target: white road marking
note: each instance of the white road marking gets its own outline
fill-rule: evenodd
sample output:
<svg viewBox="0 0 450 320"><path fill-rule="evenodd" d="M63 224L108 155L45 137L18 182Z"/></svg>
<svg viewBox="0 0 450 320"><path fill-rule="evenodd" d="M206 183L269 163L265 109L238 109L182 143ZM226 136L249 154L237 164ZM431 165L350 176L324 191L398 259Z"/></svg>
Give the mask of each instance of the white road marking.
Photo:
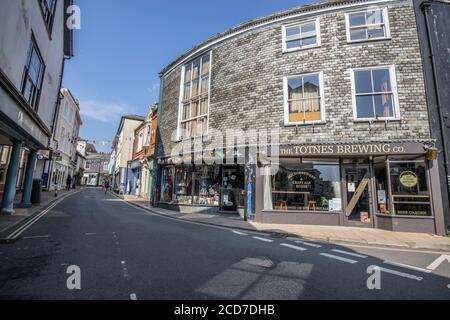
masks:
<svg viewBox="0 0 450 320"><path fill-rule="evenodd" d="M344 254L356 257L363 258L367 258L367 256L360 254L358 254L354 253L341 250L335 249L330 250L337 253L339 253Z"/></svg>
<svg viewBox="0 0 450 320"><path fill-rule="evenodd" d="M446 259L450 264L450 255L442 255L439 257L432 263L426 268L433 271L436 270Z"/></svg>
<svg viewBox="0 0 450 320"><path fill-rule="evenodd" d="M41 236L34 236L24 237L21 239L37 239L44 238L48 238L51 236L49 235L43 235Z"/></svg>
<svg viewBox="0 0 450 320"><path fill-rule="evenodd" d="M259 237L253 236L254 239L266 242L273 242L273 240L268 239Z"/></svg>
<svg viewBox="0 0 450 320"><path fill-rule="evenodd" d="M381 267L379 267L380 271L381 271L399 276L414 280L420 281L424 278L420 277L406 273L401 272L394 270Z"/></svg>
<svg viewBox="0 0 450 320"><path fill-rule="evenodd" d="M284 243L282 243L281 246L287 247L293 249L301 251L305 251L308 249L301 247L292 245Z"/></svg>
<svg viewBox="0 0 450 320"><path fill-rule="evenodd" d="M126 265L126 261L121 261L121 262L123 273L124 278L128 278L129 276L128 270Z"/></svg>
<svg viewBox="0 0 450 320"><path fill-rule="evenodd" d="M389 261L385 261L382 263L389 264L395 266L401 267L413 270L427 273L431 273L433 271L425 269L422 268L409 265L395 262Z"/></svg>
<svg viewBox="0 0 450 320"><path fill-rule="evenodd" d="M137 300L137 297L135 293L131 293L133 294L130 294L130 300Z"/></svg>
<svg viewBox="0 0 450 320"><path fill-rule="evenodd" d="M358 262L358 261L350 259L345 258L338 256L325 253L321 253L322 256L337 260L342 261L344 262L353 264Z"/></svg>
<svg viewBox="0 0 450 320"><path fill-rule="evenodd" d="M244 236L247 236L248 234L234 230L232 230L233 233Z"/></svg>
<svg viewBox="0 0 450 320"><path fill-rule="evenodd" d="M47 208L43 210L43 211L32 218L26 223L6 237L6 239L11 240L16 239L24 232L40 219L42 217L50 211L60 203L68 197L78 193L82 191L77 191L66 195L62 197Z"/></svg>
<svg viewBox="0 0 450 320"><path fill-rule="evenodd" d="M450 289L450 284L449 285L448 283L447 288Z"/></svg>
<svg viewBox="0 0 450 320"><path fill-rule="evenodd" d="M98 235L96 233L85 233L85 236L91 236Z"/></svg>
<svg viewBox="0 0 450 320"><path fill-rule="evenodd" d="M320 248L323 246L316 244L303 241L295 241L296 243L300 243L304 245L316 248Z"/></svg>

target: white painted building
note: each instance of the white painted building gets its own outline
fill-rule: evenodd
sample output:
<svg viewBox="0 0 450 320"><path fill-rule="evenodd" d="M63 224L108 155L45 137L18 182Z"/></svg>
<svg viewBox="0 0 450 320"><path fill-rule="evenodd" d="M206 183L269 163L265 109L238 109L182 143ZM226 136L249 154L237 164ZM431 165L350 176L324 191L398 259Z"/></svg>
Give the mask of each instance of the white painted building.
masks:
<svg viewBox="0 0 450 320"><path fill-rule="evenodd" d="M17 1L0 0L0 156L1 160L0 171L0 188L1 214L12 214L16 190L23 190L22 206L29 206L33 177L45 178L45 169L49 163L50 138L55 131L55 116L64 68L64 59L72 57L72 31L66 27L66 9L73 1L53 0Z"/></svg>

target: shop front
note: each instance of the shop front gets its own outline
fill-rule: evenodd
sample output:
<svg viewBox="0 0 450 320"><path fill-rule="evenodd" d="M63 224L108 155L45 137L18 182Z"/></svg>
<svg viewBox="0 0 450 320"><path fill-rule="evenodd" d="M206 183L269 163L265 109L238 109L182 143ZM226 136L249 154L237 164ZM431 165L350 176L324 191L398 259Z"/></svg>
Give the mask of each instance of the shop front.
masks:
<svg viewBox="0 0 450 320"><path fill-rule="evenodd" d="M245 184L244 167L239 165L205 164L197 164L186 162L179 164L174 164L172 159L159 160L160 170L160 189L158 206L183 212L232 213L243 215L244 209L244 196Z"/></svg>
<svg viewBox="0 0 450 320"><path fill-rule="evenodd" d="M266 223L281 223L349 226L367 228L378 228L396 231L442 233L444 229L442 206L440 200L440 186L432 181L438 181L436 161L430 157L431 143L415 142L391 143L387 142L366 144L342 144L281 146L278 160L273 160L270 167L259 164L256 186L256 221Z"/></svg>

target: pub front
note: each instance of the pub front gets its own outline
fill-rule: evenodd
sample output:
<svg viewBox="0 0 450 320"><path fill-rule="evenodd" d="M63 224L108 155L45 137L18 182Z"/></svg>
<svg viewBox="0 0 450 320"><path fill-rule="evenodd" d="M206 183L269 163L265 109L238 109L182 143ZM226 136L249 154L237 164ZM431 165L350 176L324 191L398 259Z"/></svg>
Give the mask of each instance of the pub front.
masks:
<svg viewBox="0 0 450 320"><path fill-rule="evenodd" d="M315 145L280 145L278 155L271 154L270 163L258 164L258 173L256 177L255 221L265 223L324 225L335 225L368 228L377 228L394 231L417 232L444 234L445 228L440 192L436 155L437 151L431 141L417 141L321 144Z"/></svg>

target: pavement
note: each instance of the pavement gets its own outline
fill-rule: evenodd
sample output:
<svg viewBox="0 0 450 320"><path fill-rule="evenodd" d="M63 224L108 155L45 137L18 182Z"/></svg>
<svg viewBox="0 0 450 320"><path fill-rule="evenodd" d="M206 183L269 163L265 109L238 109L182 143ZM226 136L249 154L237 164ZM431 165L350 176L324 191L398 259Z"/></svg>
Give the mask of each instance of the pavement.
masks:
<svg viewBox="0 0 450 320"><path fill-rule="evenodd" d="M185 214L178 212L155 207L151 206L148 200L131 195L121 195L120 197L124 200L154 212L172 217L190 221L194 221L245 230L280 234L286 237L298 237L307 240L316 240L334 243L355 244L373 246L381 246L399 248L437 250L439 251L450 252L450 237L446 237L429 234L418 233L394 232L385 230L350 227L332 226L320 226L276 224L259 223L252 221L245 221L238 216L218 214L193 213Z"/></svg>
<svg viewBox="0 0 450 320"><path fill-rule="evenodd" d="M17 226L22 224L26 221L30 219L44 209L60 198L68 194L77 191L75 190L59 190L56 198L54 192L41 192L41 203L38 205L33 205L29 208L19 208L18 205L20 204L22 195L21 193L17 193L15 197L14 203L15 211L13 215L0 215L0 239L11 230L14 230Z"/></svg>
<svg viewBox="0 0 450 320"><path fill-rule="evenodd" d="M60 199L37 220L19 233L15 242L0 245L0 300L77 299L140 300L155 299L194 300L239 299L245 300L266 299L270 300L355 299L450 299L450 264L442 253L394 248L361 247L316 241L281 238L270 234L201 223L160 215L91 187Z"/></svg>

